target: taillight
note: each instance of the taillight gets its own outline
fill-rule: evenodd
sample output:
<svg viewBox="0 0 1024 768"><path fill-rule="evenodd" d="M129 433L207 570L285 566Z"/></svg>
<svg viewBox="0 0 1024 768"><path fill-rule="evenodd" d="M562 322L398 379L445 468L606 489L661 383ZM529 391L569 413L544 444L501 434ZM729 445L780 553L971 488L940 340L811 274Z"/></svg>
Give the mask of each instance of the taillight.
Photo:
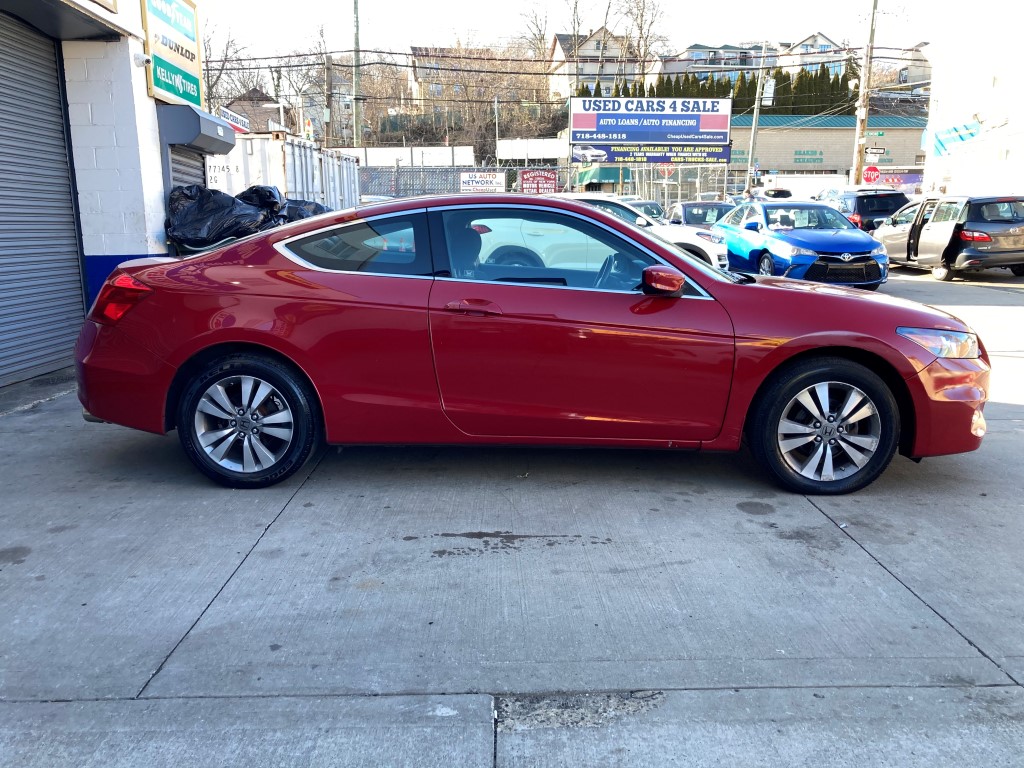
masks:
<svg viewBox="0 0 1024 768"><path fill-rule="evenodd" d="M959 236L962 241L973 242L992 242L992 238L988 233L980 231L962 230Z"/></svg>
<svg viewBox="0 0 1024 768"><path fill-rule="evenodd" d="M113 324L120 320L126 313L152 292L151 288L125 273L121 273L105 282L90 312L89 318L97 322Z"/></svg>
<svg viewBox="0 0 1024 768"><path fill-rule="evenodd" d="M480 234L486 234L492 231L487 225L479 224L473 224L470 228Z"/></svg>
<svg viewBox="0 0 1024 768"><path fill-rule="evenodd" d="M848 218L853 224L861 229L863 220L860 214L856 213L851 213Z"/></svg>

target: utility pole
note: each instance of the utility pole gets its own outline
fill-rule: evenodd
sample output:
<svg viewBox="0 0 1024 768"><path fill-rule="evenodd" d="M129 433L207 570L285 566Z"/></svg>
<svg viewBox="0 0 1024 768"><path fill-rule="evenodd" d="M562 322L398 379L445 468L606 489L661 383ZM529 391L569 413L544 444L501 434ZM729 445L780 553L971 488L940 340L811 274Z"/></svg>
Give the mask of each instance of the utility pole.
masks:
<svg viewBox="0 0 1024 768"><path fill-rule="evenodd" d="M498 148L499 132L498 121L499 117L498 106L498 98L496 94L494 98L495 142L495 165L500 167L500 163L498 159Z"/></svg>
<svg viewBox="0 0 1024 768"><path fill-rule="evenodd" d="M330 148L334 124L333 101L333 62L331 54L325 54L325 98L324 121L324 148Z"/></svg>
<svg viewBox="0 0 1024 768"><path fill-rule="evenodd" d="M749 188L755 186L755 160L756 140L761 102L764 84L764 75L767 41L763 41L759 66L754 109L751 130L748 159L747 178L745 188Z"/></svg>
<svg viewBox="0 0 1024 768"><path fill-rule="evenodd" d="M868 41L864 54L859 89L859 95L856 116L855 143L853 153L852 171L850 180L850 184L859 184L863 181L864 156L867 122L870 98L870 83L876 16L878 0L873 0Z"/></svg>
<svg viewBox="0 0 1024 768"><path fill-rule="evenodd" d="M354 16L354 43L352 105L353 121L353 146L358 148L361 144L361 108L360 84L361 68L359 33L359 15L358 0L353 0Z"/></svg>

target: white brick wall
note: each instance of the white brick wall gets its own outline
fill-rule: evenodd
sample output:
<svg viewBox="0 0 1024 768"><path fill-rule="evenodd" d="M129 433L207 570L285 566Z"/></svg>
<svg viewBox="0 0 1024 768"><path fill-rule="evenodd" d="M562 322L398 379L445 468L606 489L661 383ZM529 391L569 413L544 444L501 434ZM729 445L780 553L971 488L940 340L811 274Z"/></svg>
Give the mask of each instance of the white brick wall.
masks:
<svg viewBox="0 0 1024 768"><path fill-rule="evenodd" d="M147 92L145 68L134 65L134 54L144 52L141 39L123 38L116 42L73 41L63 43L73 159L78 187L83 241L86 256L135 256L166 252L164 224L165 204L156 105Z"/></svg>

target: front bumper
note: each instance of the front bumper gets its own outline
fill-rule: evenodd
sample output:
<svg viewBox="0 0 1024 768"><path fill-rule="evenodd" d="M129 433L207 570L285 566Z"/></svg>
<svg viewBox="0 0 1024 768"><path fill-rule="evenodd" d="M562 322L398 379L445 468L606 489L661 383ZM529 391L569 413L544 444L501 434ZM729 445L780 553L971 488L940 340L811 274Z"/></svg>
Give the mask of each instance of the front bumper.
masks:
<svg viewBox="0 0 1024 768"><path fill-rule="evenodd" d="M916 424L914 441L907 454L914 458L962 453L977 450L987 429L983 412L988 395L990 367L985 359L955 359L939 358L908 381L915 406Z"/></svg>

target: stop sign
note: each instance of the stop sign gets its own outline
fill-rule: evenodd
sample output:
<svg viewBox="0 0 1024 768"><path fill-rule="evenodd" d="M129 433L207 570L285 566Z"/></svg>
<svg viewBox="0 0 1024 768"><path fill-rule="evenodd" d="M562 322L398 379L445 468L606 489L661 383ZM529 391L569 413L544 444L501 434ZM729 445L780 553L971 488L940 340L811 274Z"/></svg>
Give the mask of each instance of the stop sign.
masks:
<svg viewBox="0 0 1024 768"><path fill-rule="evenodd" d="M878 168L874 166L869 166L864 169L863 174L863 179L865 183L874 184L880 179L880 172Z"/></svg>

